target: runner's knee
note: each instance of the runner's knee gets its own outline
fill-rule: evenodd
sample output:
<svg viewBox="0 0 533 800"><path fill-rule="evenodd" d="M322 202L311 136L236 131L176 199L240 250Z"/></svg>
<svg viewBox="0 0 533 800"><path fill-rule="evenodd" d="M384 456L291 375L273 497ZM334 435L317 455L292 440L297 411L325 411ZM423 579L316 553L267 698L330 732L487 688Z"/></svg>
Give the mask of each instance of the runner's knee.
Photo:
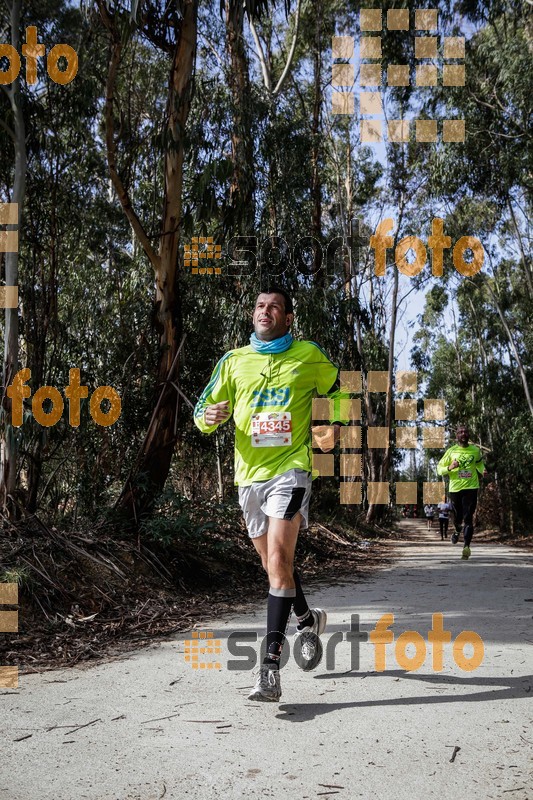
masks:
<svg viewBox="0 0 533 800"><path fill-rule="evenodd" d="M284 581L288 580L292 583L293 579L293 558L287 554L280 551L275 551L268 554L267 570L270 578L276 578Z"/></svg>

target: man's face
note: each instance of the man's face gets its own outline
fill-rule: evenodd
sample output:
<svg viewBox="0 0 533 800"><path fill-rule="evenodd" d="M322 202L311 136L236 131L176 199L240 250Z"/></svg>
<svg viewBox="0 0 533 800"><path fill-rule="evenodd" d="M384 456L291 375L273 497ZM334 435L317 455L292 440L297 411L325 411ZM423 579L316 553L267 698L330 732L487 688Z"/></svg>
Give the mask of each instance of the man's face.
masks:
<svg viewBox="0 0 533 800"><path fill-rule="evenodd" d="M458 443L462 446L467 447L469 440L469 432L468 428L464 426L460 426L457 430L456 435Z"/></svg>
<svg viewBox="0 0 533 800"><path fill-rule="evenodd" d="M294 317L292 313L287 314L285 310L285 301L282 295L275 293L263 293L258 296L253 314L253 321L255 332L259 339L267 342L285 335L289 329Z"/></svg>

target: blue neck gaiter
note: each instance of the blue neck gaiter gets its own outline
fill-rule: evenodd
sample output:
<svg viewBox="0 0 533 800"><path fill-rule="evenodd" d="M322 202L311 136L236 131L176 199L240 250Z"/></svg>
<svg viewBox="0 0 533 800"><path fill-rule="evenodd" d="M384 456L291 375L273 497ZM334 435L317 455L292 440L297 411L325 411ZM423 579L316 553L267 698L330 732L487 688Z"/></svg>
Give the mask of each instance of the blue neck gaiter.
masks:
<svg viewBox="0 0 533 800"><path fill-rule="evenodd" d="M288 332L283 336L270 341L266 341L260 340L254 331L250 337L250 345L256 352L265 354L274 353L280 353L286 351L291 345L293 341L292 333Z"/></svg>

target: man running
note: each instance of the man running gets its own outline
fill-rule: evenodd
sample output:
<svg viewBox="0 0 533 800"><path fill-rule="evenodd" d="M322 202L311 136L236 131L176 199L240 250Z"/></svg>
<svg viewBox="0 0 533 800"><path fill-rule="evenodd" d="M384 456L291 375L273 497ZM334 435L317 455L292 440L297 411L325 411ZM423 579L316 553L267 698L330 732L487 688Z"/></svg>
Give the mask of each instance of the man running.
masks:
<svg viewBox="0 0 533 800"><path fill-rule="evenodd" d="M428 531L431 530L435 513L433 505L427 503L424 507L424 511L427 522L427 527Z"/></svg>
<svg viewBox="0 0 533 800"><path fill-rule="evenodd" d="M470 433L467 425L460 425L456 432L457 443L447 449L437 466L438 475L449 475L449 497L455 514L455 531L451 538L452 543L456 544L459 538L463 524L464 547L462 553L462 559L468 559L471 554L470 544L474 533L473 518L477 503L477 497L479 485L479 475L487 475L481 452L477 446L469 444Z"/></svg>
<svg viewBox="0 0 533 800"><path fill-rule="evenodd" d="M227 352L218 363L194 410L195 423L202 432L211 433L233 415L235 426L235 482L239 488L239 500L249 535L268 575L270 586L267 605L267 652L249 700L278 701L281 695L279 664L286 631L292 608L298 621L297 635L300 639L302 668L308 670L318 665L323 649L317 637L325 630L327 615L322 609L309 609L293 560L299 530L307 527L312 472L310 431L313 397L331 390L337 379L338 369L316 343L293 340L290 330L294 317L292 299L283 289L274 288L258 296L253 314L254 333L250 336L250 345ZM324 452L332 450L339 435L339 427L317 426L313 430ZM335 390L329 397L341 396Z"/></svg>
<svg viewBox="0 0 533 800"><path fill-rule="evenodd" d="M452 508L451 504L446 499L437 505L439 524L439 528L441 537L441 541L448 537L449 515Z"/></svg>

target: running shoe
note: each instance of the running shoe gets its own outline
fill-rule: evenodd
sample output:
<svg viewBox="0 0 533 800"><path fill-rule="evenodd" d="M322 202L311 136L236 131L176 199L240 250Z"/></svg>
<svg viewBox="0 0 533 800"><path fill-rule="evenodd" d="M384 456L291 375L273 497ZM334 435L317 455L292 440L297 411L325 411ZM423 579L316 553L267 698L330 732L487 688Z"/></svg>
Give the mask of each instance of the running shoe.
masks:
<svg viewBox="0 0 533 800"><path fill-rule="evenodd" d="M466 546L463 549L461 558L465 560L466 560L470 557L471 553L471 551L470 547Z"/></svg>
<svg viewBox="0 0 533 800"><path fill-rule="evenodd" d="M277 702L280 698L282 693L281 690L279 668L269 664L263 664L260 668L258 676L254 688L247 699L263 702Z"/></svg>
<svg viewBox="0 0 533 800"><path fill-rule="evenodd" d="M296 661L302 670L307 671L311 671L319 664L322 659L323 653L323 647L319 637L325 630L327 619L327 613L321 609L317 608L310 610L313 617L313 624L296 631L294 639L294 653Z"/></svg>
<svg viewBox="0 0 533 800"><path fill-rule="evenodd" d="M451 543L455 545L458 541L459 540L460 532L457 532L457 531L451 535Z"/></svg>

